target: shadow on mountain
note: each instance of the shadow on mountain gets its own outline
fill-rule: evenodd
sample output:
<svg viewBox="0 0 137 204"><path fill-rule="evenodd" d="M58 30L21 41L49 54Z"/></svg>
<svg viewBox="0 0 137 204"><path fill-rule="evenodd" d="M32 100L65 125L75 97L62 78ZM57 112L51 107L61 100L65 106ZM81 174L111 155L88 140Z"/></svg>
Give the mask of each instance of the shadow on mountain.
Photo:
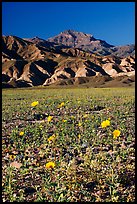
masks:
<svg viewBox="0 0 137 204"><path fill-rule="evenodd" d="M64 71L70 74L72 76L70 77L75 77L75 72L70 68L64 68Z"/></svg>
<svg viewBox="0 0 137 204"><path fill-rule="evenodd" d="M2 74L2 82L7 82L11 79L10 78L8 75Z"/></svg>
<svg viewBox="0 0 137 204"><path fill-rule="evenodd" d="M10 57L11 58L19 60L23 60L23 56L22 58L21 56L17 54L16 50L13 50L7 49L6 45L2 39L2 49L3 53L4 53Z"/></svg>
<svg viewBox="0 0 137 204"><path fill-rule="evenodd" d="M88 60L85 62L85 65L91 68L93 72L96 71L94 72L98 72L102 74L102 75L106 75L109 76L103 69L102 67L96 64L95 64L92 62ZM93 75L92 74L92 76L93 76Z"/></svg>
<svg viewBox="0 0 137 204"><path fill-rule="evenodd" d="M30 67L30 74L31 72L30 80L31 80L33 85L35 86L43 84L47 78L49 78L48 74L45 74L40 71L33 62L32 64L31 62Z"/></svg>
<svg viewBox="0 0 137 204"><path fill-rule="evenodd" d="M53 74L55 69L54 69L58 64L58 63L50 59L45 60L47 61L38 60L40 61L35 61L35 64L42 67L44 69L49 73Z"/></svg>

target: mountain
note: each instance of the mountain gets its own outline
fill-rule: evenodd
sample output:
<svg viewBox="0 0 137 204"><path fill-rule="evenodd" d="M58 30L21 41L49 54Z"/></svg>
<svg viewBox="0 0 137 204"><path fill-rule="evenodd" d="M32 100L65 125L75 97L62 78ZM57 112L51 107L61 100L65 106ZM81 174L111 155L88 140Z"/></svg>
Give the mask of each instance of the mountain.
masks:
<svg viewBox="0 0 137 204"><path fill-rule="evenodd" d="M23 39L29 42L31 42L37 45L42 46L49 48L53 48L52 49L56 48L57 49L65 48L69 47L61 44L60 46L58 43L48 41L40 38L36 36L37 37L31 38L25 38Z"/></svg>
<svg viewBox="0 0 137 204"><path fill-rule="evenodd" d="M98 87L99 86L107 86L107 84L110 86L118 83L120 86L124 86L131 85L135 80L135 60L134 56L123 57L123 58L116 56L112 55L104 56L86 51L80 48L72 47L68 45L63 45L58 42L51 42L37 37L28 39L23 39L16 36L2 36L2 83L3 87L25 87L43 85L73 85L84 84L88 86ZM86 38L93 40L90 41L96 41L91 35L81 33L81 39ZM100 43L104 44L106 47L115 49L114 47L103 42L101 40ZM80 36L78 42L80 45ZM113 81L116 83L111 83Z"/></svg>
<svg viewBox="0 0 137 204"><path fill-rule="evenodd" d="M92 53L97 53L97 54L102 56L111 55L115 55L119 57L126 57L130 55L133 56L135 55L135 47L134 45L118 46L111 45L106 42L106 41L94 38L93 35L89 34L86 34L82 32L79 32L71 30L67 30L63 32L62 32L58 35L51 38L47 39L47 41L56 43L62 45L70 47L73 47L81 49L85 51L88 51Z"/></svg>
<svg viewBox="0 0 137 204"><path fill-rule="evenodd" d="M118 56L122 58L125 57L131 56L135 57L135 45L131 44L131 45L120 46L116 46L112 48L111 49L112 52L110 53L116 56Z"/></svg>

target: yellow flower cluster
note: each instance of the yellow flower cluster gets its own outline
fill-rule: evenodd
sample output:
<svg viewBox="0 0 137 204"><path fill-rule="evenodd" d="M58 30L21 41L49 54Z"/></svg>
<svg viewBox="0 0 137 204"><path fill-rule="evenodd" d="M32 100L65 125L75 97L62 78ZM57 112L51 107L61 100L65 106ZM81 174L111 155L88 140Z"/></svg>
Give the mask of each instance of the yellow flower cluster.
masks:
<svg viewBox="0 0 137 204"><path fill-rule="evenodd" d="M38 105L40 103L37 101L35 101L31 103L31 106L34 107Z"/></svg>
<svg viewBox="0 0 137 204"><path fill-rule="evenodd" d="M54 116L48 116L47 120L49 121L47 122L51 122L51 121L53 117Z"/></svg>
<svg viewBox="0 0 137 204"><path fill-rule="evenodd" d="M53 141L55 138L56 137L54 133L53 135L48 138L48 142Z"/></svg>
<svg viewBox="0 0 137 204"><path fill-rule="evenodd" d="M24 132L22 131L18 134L21 136L25 135L24 134Z"/></svg>
<svg viewBox="0 0 137 204"><path fill-rule="evenodd" d="M118 130L114 130L113 133L113 138L116 139L118 138L116 137L119 137L121 132Z"/></svg>
<svg viewBox="0 0 137 204"><path fill-rule="evenodd" d="M101 123L101 127L104 128L108 126L110 126L110 121L108 120L106 120Z"/></svg>
<svg viewBox="0 0 137 204"><path fill-rule="evenodd" d="M110 126L110 118L107 120L106 120L101 123L101 127L104 128L108 126ZM118 138L116 137L119 137L121 132L119 132L121 131L117 129L113 131L113 138L116 139Z"/></svg>
<svg viewBox="0 0 137 204"><path fill-rule="evenodd" d="M55 167L55 163L53 162L50 162L46 163L46 168L50 169L48 168L54 168Z"/></svg>

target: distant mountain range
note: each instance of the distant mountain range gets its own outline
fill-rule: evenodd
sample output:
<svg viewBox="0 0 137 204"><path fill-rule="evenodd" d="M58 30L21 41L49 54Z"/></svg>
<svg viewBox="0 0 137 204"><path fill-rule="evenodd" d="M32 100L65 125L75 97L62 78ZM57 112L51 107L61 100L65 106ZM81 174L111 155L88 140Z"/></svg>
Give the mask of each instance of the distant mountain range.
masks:
<svg viewBox="0 0 137 204"><path fill-rule="evenodd" d="M92 35L74 31L72 30L67 30L54 37L45 40L38 37L31 38L27 39L23 39L16 36L2 36L2 81L3 87L20 87L44 85L75 85L82 84L95 87L102 86L120 85L121 86L131 85L135 80L135 46L133 45L117 46L111 45L104 41L99 39L95 39Z"/></svg>

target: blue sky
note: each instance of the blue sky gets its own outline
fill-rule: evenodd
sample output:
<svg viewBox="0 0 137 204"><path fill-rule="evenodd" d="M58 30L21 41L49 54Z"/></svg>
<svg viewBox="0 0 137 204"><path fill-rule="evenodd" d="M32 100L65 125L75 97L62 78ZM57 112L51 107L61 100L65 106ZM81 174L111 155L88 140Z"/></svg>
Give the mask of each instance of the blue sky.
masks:
<svg viewBox="0 0 137 204"><path fill-rule="evenodd" d="M71 29L89 34L92 34L95 38L104 40L110 44L117 45L122 45L131 44L135 43L135 2L2 2L2 35L14 35L23 38L30 38L36 36L45 39L57 35L61 32L65 30Z"/></svg>

